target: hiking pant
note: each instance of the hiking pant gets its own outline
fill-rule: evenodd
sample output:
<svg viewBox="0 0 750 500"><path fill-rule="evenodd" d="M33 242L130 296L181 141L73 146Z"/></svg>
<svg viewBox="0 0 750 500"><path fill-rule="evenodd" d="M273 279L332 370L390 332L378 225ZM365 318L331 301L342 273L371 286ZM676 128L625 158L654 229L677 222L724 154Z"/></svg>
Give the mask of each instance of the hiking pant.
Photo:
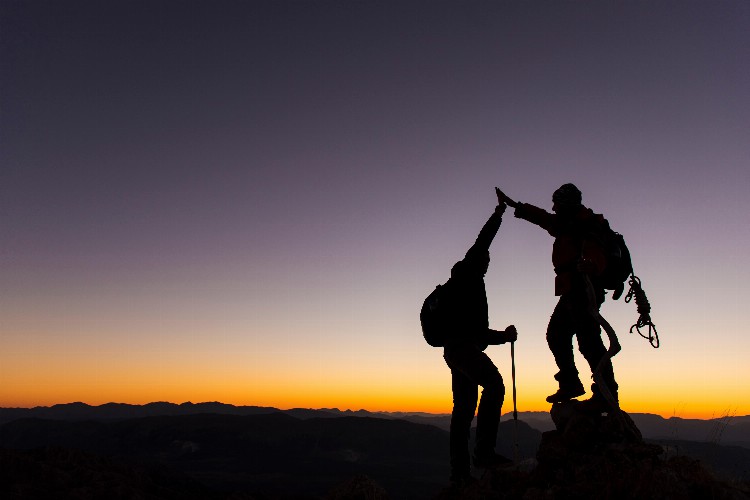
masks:
<svg viewBox="0 0 750 500"><path fill-rule="evenodd" d="M444 359L451 370L452 378L453 406L450 428L450 451L452 476L468 475L470 471L470 458L468 448L471 425L477 405L478 385L483 387L477 415L477 422L475 454L489 454L494 452L501 410L505 393L503 380L497 368L486 354L473 345L445 346Z"/></svg>
<svg viewBox="0 0 750 500"><path fill-rule="evenodd" d="M555 377L562 389L582 385L575 365L573 347L573 336L577 337L579 350L588 363L593 373L602 358L606 353L606 349L602 340L600 326L596 318L592 315L588 297L585 291L580 288L575 288L561 296L554 310L549 322L546 336L548 345L554 357L559 370ZM613 396L617 399L618 385L615 380L611 359L605 363L602 368L603 379ZM596 311L600 307L604 297L603 290L597 296ZM595 397L601 397L601 393L595 383L591 388Z"/></svg>

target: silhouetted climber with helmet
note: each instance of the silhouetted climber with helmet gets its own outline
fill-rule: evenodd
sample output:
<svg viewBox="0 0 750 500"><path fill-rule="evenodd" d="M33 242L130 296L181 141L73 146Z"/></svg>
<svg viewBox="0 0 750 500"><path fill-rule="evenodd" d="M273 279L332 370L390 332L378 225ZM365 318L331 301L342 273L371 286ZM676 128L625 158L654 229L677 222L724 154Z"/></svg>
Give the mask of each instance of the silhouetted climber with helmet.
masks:
<svg viewBox="0 0 750 500"><path fill-rule="evenodd" d="M426 309L434 295L439 295L439 306L436 299L432 314L436 315L441 337L439 341L432 341L431 345L444 347L444 359L451 370L452 380L453 404L450 431L451 482L461 488L473 480L470 471L469 440L472 420L477 409L478 386L483 388L478 407L475 447L473 454L474 466L483 468L513 463L511 460L496 453L495 446L505 390L503 379L494 363L483 351L489 346L517 340L517 329L512 325L503 331L489 329L488 306L484 277L490 262L489 248L499 228L506 205L500 201L494 212L481 230L476 240L463 259L452 266L450 279L426 300ZM426 324L423 311L423 329Z"/></svg>
<svg viewBox="0 0 750 500"><path fill-rule="evenodd" d="M550 319L546 333L548 345L554 357L559 370L555 377L559 384L559 390L545 399L551 403L562 402L586 394L574 360L573 337L577 337L579 349L593 372L607 352L602 340L600 325L594 314L604 301L605 291L599 278L606 265L606 254L596 236L608 224L605 218L583 205L581 192L575 185L568 183L557 189L553 195L552 213L530 204L515 202L500 191L497 198L515 209L515 217L524 219L546 229L554 238L552 260L555 272L555 294L560 297ZM601 367L602 378L616 403L618 386L615 379L611 360L607 357ZM591 387L593 395L587 403L592 410L608 411L611 407L595 382Z"/></svg>

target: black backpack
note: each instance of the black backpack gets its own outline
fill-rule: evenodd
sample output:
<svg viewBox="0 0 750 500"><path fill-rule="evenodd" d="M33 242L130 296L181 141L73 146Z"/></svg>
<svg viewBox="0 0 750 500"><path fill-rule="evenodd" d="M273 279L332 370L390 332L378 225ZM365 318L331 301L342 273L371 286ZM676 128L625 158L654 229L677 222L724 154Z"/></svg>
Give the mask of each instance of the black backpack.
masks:
<svg viewBox="0 0 750 500"><path fill-rule="evenodd" d="M607 223L603 231L597 237L603 247L607 261L605 269L600 278L604 289L613 290L612 300L616 300L623 294L625 283L633 272L633 268L630 253L622 235L612 230Z"/></svg>
<svg viewBox="0 0 750 500"><path fill-rule="evenodd" d="M424 338L429 345L435 347L441 347L445 345L449 330L450 292L452 288L450 279L445 284L439 285L430 293L424 301L420 313L420 321Z"/></svg>

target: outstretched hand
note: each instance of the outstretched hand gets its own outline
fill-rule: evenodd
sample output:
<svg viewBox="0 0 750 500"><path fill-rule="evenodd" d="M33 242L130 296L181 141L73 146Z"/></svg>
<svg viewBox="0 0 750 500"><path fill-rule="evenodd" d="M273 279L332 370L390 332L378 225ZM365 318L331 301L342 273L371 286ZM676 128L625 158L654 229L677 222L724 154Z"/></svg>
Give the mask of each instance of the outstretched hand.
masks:
<svg viewBox="0 0 750 500"><path fill-rule="evenodd" d="M497 187L495 187L496 193L498 199L498 203L501 204L506 204L514 208L519 204L511 199L506 195Z"/></svg>

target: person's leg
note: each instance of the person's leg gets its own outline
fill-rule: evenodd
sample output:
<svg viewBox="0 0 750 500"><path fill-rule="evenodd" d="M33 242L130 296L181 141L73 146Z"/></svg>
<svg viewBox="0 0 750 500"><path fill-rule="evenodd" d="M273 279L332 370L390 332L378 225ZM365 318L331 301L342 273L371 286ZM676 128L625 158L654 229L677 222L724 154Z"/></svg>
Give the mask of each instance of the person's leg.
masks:
<svg viewBox="0 0 750 500"><path fill-rule="evenodd" d="M459 356L452 356L446 352L445 358L448 365L451 369L452 381L453 405L450 427L450 446L451 480L455 482L461 482L470 476L470 458L468 446L469 442L471 425L477 405L478 388L476 383L472 381L456 367L462 364Z"/></svg>
<svg viewBox="0 0 750 500"><path fill-rule="evenodd" d="M597 320L592 316L591 312L580 309L576 315L576 327L579 349L589 365L592 373L597 369L601 360L605 357L607 352L601 337L601 329ZM612 362L608 359L602 366L602 378L608 389L615 399L618 400L618 385L615 380ZM594 399L602 398L600 389L596 383L591 386Z"/></svg>
<svg viewBox="0 0 750 500"><path fill-rule="evenodd" d="M505 394L505 389L502 377L494 364L485 353L479 352L471 371L470 377L482 387L482 391L477 412L477 428L476 432L475 457L491 457L495 452L495 447L502 406Z"/></svg>
<svg viewBox="0 0 750 500"><path fill-rule="evenodd" d="M559 390L547 398L547 402L558 402L565 401L585 393L584 389L579 377L574 358L573 345L573 337L576 333L573 318L573 304L570 296L563 295L559 300L554 310L549 322L546 336L548 345L553 355L558 368L558 373L554 376L559 384Z"/></svg>
<svg viewBox="0 0 750 500"><path fill-rule="evenodd" d="M475 461L483 462L494 461L496 457L495 446L501 410L504 399L505 389L502 377L494 364L486 354L475 347L470 346L458 350L450 365L454 371L459 371L476 386L482 386L482 393L477 414L477 424L475 453Z"/></svg>

